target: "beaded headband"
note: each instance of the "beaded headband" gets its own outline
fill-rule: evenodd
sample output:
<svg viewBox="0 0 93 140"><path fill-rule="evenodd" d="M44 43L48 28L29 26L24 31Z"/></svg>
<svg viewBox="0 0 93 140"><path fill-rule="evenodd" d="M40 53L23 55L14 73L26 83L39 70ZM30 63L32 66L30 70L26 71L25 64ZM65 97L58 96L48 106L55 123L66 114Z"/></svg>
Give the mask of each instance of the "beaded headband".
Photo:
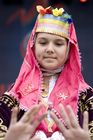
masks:
<svg viewBox="0 0 93 140"><path fill-rule="evenodd" d="M37 11L39 12L38 19L38 23L37 27L36 32L43 32L50 33L64 37L69 39L69 29L71 22L72 24L72 20L71 16L66 13L63 8L57 9L58 8L52 9L52 7L43 8L42 6L37 6Z"/></svg>

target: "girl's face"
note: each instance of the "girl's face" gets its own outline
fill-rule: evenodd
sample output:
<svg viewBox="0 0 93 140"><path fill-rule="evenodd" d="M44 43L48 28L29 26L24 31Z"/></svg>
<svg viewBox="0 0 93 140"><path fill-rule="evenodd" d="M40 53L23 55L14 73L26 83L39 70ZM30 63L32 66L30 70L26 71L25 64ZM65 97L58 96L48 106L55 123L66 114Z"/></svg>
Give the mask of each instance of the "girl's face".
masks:
<svg viewBox="0 0 93 140"><path fill-rule="evenodd" d="M47 33L38 33L36 38L35 45L35 52L36 58L39 63L41 66L42 67L45 69L50 70L54 70L58 69L58 68L63 66L67 59L68 55L69 48L67 44L68 44L67 41L68 40L63 37L60 37L60 36Z"/></svg>

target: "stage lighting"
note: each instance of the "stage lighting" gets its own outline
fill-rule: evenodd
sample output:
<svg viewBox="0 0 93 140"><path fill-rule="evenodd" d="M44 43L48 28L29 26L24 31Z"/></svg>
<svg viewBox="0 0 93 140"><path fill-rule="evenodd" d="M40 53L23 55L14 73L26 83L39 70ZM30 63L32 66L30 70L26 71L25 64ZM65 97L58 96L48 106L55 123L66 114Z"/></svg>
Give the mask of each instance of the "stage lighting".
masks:
<svg viewBox="0 0 93 140"><path fill-rule="evenodd" d="M89 1L87 0L80 0L81 3L85 3Z"/></svg>

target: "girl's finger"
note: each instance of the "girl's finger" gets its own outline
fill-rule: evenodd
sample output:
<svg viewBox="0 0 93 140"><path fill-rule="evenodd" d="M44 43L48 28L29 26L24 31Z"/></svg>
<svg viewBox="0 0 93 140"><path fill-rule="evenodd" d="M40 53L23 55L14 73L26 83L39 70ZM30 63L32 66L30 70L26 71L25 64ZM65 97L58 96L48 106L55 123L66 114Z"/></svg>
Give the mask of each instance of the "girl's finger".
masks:
<svg viewBox="0 0 93 140"><path fill-rule="evenodd" d="M61 115L65 124L67 127L67 128L71 128L71 124L67 113L63 105L61 103L60 105Z"/></svg>
<svg viewBox="0 0 93 140"><path fill-rule="evenodd" d="M16 123L17 121L18 108L16 107L15 106L12 110L11 119L10 125L12 125Z"/></svg>
<svg viewBox="0 0 93 140"><path fill-rule="evenodd" d="M47 118L47 114L48 113L44 114L41 116L36 120L34 122L32 125L33 129L32 127L33 131L32 133L33 133L41 122L46 116Z"/></svg>
<svg viewBox="0 0 93 140"><path fill-rule="evenodd" d="M35 116L39 111L42 105L36 105L30 109L25 113L21 119L22 122L26 123L30 123L32 120L33 122L33 120Z"/></svg>
<svg viewBox="0 0 93 140"><path fill-rule="evenodd" d="M68 105L67 107L67 111L69 116L70 123L72 127L76 128L80 127L78 121L78 120L73 111L71 107L71 106Z"/></svg>
<svg viewBox="0 0 93 140"><path fill-rule="evenodd" d="M66 131L66 129L67 129L64 125L57 117L52 111L50 114L52 119L54 120L57 126L60 130L63 135L65 135Z"/></svg>
<svg viewBox="0 0 93 140"><path fill-rule="evenodd" d="M89 120L88 116L88 112L86 110L83 115L84 116L83 119L83 126L84 130L88 131L88 118Z"/></svg>

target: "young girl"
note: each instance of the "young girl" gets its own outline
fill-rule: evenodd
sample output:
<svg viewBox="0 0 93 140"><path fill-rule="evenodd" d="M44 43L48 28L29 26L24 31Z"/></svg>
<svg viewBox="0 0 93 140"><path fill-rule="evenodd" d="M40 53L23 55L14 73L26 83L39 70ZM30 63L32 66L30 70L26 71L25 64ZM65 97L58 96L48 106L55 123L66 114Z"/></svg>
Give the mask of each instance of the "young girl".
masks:
<svg viewBox="0 0 93 140"><path fill-rule="evenodd" d="M15 106L19 106L19 110L18 119L20 119L24 113L35 105L42 103L45 105L38 114L41 115L46 112L48 112L48 117L43 120L37 128L35 135L38 135L42 140L45 139L61 140L65 138L63 136L60 132L57 126L50 116L50 111L53 111L60 120L65 124L65 120L60 114L59 104L62 104L65 108L68 104L71 106L75 115L78 119L81 127L82 127L83 113L86 109L89 114L89 131L90 137L93 137L93 114L92 116L93 110L93 94L92 89L84 80L81 71L81 64L79 51L78 44L75 31L73 22L71 16L66 13L63 8L58 9L54 9L50 7L44 9L42 6L37 6L37 10L39 14L32 32L27 46L27 51L18 77L15 82L14 86L7 92L1 97L0 103L0 116L1 122L0 126L4 126L0 128L0 133L6 132L10 122L11 109Z"/></svg>

